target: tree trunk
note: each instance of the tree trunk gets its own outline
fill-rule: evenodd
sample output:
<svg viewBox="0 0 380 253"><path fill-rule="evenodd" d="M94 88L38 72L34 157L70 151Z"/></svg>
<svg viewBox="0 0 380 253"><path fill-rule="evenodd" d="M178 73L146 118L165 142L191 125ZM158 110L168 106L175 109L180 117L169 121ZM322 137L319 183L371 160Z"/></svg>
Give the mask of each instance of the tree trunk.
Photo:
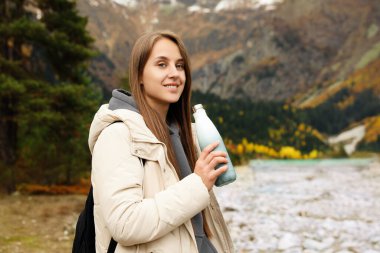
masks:
<svg viewBox="0 0 380 253"><path fill-rule="evenodd" d="M6 187L8 192L13 192L15 189L16 183L15 168L15 164L17 160L17 124L15 120L15 111L12 109L16 106L13 102L13 99L9 97L3 97L1 102L0 113L0 160L7 171L5 174L9 176L6 179Z"/></svg>

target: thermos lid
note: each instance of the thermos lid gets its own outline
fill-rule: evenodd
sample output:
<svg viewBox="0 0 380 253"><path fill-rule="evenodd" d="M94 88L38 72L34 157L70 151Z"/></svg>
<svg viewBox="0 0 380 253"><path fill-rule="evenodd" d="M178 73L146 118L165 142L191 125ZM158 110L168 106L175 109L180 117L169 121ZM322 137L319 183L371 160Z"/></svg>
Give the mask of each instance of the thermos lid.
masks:
<svg viewBox="0 0 380 253"><path fill-rule="evenodd" d="M203 105L201 104L196 104L198 105L194 105L193 108L193 112L195 112L200 109L203 109Z"/></svg>

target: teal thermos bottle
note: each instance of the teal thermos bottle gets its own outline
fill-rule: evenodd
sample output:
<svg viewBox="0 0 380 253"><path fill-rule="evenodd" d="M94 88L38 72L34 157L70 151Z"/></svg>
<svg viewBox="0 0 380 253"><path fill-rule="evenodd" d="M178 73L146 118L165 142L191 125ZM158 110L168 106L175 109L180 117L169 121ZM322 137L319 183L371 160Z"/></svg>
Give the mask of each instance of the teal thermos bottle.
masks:
<svg viewBox="0 0 380 253"><path fill-rule="evenodd" d="M193 115L195 120L195 124L198 140L201 150L202 150L208 145L219 140L219 144L214 150L227 152L228 167L227 171L219 176L215 183L216 186L222 186L230 183L236 180L236 173L227 151L222 138L217 129L213 123L207 115L205 110L201 104L198 104L193 107ZM218 164L215 169L217 169L225 164Z"/></svg>

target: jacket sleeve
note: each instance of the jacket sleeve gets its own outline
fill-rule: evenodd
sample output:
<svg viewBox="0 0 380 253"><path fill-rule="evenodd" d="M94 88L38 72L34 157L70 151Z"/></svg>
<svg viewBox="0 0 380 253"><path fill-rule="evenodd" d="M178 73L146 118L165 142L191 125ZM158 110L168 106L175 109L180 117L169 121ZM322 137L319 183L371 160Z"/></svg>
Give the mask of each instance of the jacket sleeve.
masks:
<svg viewBox="0 0 380 253"><path fill-rule="evenodd" d="M121 123L114 123L102 131L93 150L92 173L92 182L94 190L95 205L99 205L101 212L111 236L121 245L128 246L148 242L159 238L186 222L206 207L209 203L209 193L199 176L193 173L166 189L158 193L152 198L144 199L142 186L144 173L140 159L131 153L131 145L128 127Z"/></svg>

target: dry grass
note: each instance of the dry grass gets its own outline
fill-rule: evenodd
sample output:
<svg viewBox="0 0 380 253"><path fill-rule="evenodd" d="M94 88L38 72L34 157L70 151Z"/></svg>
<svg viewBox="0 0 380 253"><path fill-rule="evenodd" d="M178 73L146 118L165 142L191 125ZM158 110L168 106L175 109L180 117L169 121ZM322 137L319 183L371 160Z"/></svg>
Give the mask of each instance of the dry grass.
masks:
<svg viewBox="0 0 380 253"><path fill-rule="evenodd" d="M42 253L46 252L65 253L71 252L72 242L77 218L85 203L85 196L81 195L40 196L28 196L21 195L17 196L0 196L0 253Z"/></svg>

